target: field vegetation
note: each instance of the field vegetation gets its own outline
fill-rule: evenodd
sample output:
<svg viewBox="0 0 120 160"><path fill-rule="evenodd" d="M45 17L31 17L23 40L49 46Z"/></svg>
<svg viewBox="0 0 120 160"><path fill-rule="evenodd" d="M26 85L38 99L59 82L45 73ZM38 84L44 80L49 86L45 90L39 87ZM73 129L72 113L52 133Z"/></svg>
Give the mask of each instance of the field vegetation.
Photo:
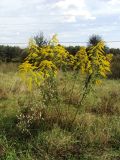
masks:
<svg viewBox="0 0 120 160"><path fill-rule="evenodd" d="M30 41L29 49L29 54L22 64L16 63L1 63L0 66L0 159L3 160L120 160L120 83L118 70L115 74L116 78L110 74L110 70L114 71L115 67L110 68L111 54L105 54L104 44L101 40L95 44L90 44L88 48L82 47L79 50L76 55L69 55L65 48L58 44L56 36L54 36L50 43L40 46L36 45L35 41ZM113 59L112 62L112 67L113 66Z"/></svg>

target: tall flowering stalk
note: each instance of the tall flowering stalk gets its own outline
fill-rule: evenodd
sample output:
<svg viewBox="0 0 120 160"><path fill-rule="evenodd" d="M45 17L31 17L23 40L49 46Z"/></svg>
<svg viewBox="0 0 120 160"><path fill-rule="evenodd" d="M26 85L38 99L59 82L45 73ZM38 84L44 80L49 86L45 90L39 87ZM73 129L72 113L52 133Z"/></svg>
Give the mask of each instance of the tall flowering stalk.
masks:
<svg viewBox="0 0 120 160"><path fill-rule="evenodd" d="M104 50L105 45L103 41L101 41L95 45L88 48L84 47L80 47L80 49L76 54L75 56L69 54L69 53L64 47L60 45L56 36L55 34L48 44L40 47L36 45L35 41L31 40L30 41L28 50L29 54L24 63L20 65L19 69L21 76L24 80L25 82L28 86L30 90L32 90L32 86L34 83L38 85L39 86L46 81L51 77L57 78L56 77L56 76L59 72L59 70L66 71L71 70L80 76L84 76L84 87L83 85L84 90L83 94L79 102L78 103L75 115L73 119L73 123L75 120L80 107L85 99L86 96L91 89L92 84L98 84L101 82L101 78L105 78L110 71L110 63L112 58L112 54L106 54ZM75 80L76 78L78 76L75 76ZM72 96L72 91L71 94Z"/></svg>

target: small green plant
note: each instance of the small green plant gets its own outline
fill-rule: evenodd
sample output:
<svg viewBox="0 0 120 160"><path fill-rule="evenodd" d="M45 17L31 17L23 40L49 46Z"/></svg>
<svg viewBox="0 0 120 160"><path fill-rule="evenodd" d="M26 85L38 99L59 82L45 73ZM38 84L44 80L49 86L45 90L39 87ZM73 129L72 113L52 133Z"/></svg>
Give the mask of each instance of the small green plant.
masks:
<svg viewBox="0 0 120 160"><path fill-rule="evenodd" d="M39 128L40 124L44 121L45 107L45 105L41 102L39 101L38 103L38 99L34 97L37 95L31 94L27 96L27 100L19 100L19 107L20 107L19 111L17 115L16 126L19 131L24 134L29 134L30 136L32 132L38 128ZM39 96L38 98L40 98Z"/></svg>
<svg viewBox="0 0 120 160"><path fill-rule="evenodd" d="M43 121L44 117L43 116L43 110L42 110L39 108L24 108L21 112L17 117L18 122L17 125L17 126L22 133L26 133L31 134L30 131L31 129L35 129L36 128L40 125L41 121Z"/></svg>

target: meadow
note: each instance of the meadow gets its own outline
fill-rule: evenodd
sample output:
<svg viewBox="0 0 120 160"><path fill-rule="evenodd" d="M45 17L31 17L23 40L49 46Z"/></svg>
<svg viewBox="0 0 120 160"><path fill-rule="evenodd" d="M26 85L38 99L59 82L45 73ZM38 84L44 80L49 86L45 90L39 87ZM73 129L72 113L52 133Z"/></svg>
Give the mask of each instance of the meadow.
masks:
<svg viewBox="0 0 120 160"><path fill-rule="evenodd" d="M94 87L94 91L90 92L86 99L80 108L76 119L73 121L76 106L79 101L79 94L82 89L80 87L82 83L81 77L77 78L74 88L72 88L74 81L73 73L68 72L64 77L62 71L57 78L57 88L59 91L61 97L58 99L55 98L57 92L54 90L54 86L46 86L45 90L42 88L36 88L31 92L29 92L24 83L21 81L17 72L18 68L18 64L8 63L10 64L0 64L0 159L3 160L119 160L120 158L120 88L120 80L113 80L107 79L103 80L101 84ZM48 97L44 97L44 92L50 93ZM43 103L43 96L46 101L47 104Z"/></svg>

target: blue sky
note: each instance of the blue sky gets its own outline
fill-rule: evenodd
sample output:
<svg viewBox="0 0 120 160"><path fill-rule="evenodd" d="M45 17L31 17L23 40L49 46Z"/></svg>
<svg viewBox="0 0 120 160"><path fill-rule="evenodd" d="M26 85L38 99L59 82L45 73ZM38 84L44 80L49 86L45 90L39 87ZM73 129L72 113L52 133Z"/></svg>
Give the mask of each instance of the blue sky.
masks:
<svg viewBox="0 0 120 160"><path fill-rule="evenodd" d="M46 36L50 38L53 34L57 33L58 37L61 42L72 42L67 45L73 45L72 41L73 42L82 42L87 41L90 35L95 34L99 34L106 41L120 41L120 0L0 0L0 43L28 43L29 38L37 34L38 32L43 31ZM120 48L120 42L118 43L112 43L106 44L111 47L116 47ZM83 44L78 43L82 46Z"/></svg>

